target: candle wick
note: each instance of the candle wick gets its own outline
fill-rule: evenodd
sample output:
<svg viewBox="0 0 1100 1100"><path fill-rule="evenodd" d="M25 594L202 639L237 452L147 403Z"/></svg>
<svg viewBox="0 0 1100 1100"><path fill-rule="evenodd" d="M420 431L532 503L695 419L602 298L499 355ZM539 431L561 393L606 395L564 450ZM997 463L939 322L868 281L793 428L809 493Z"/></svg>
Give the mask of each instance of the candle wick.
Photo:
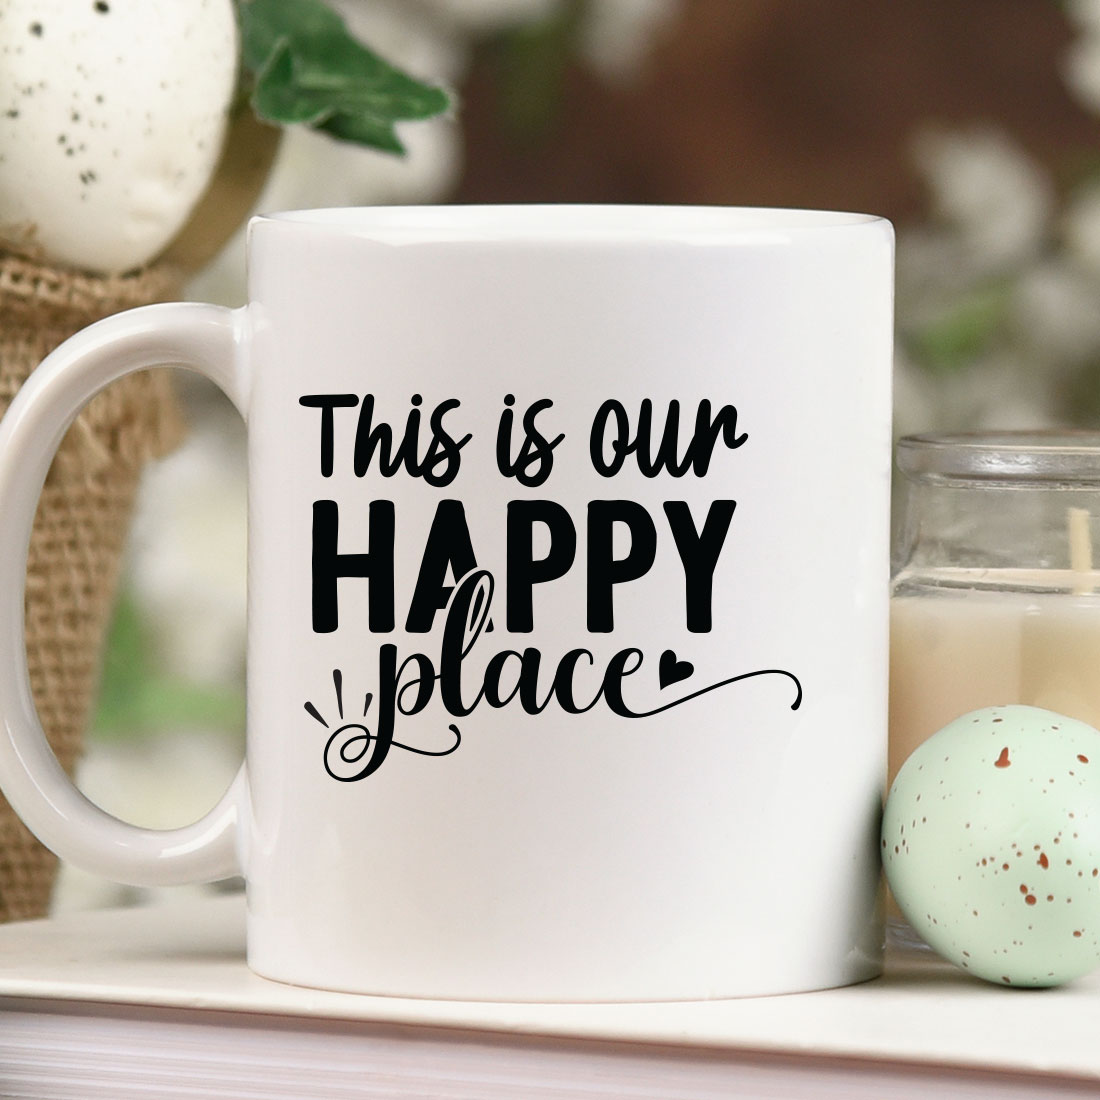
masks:
<svg viewBox="0 0 1100 1100"><path fill-rule="evenodd" d="M1071 571L1077 576L1072 589L1074 594L1086 594L1094 591L1094 586L1091 582L1093 567L1092 542L1089 523L1090 516L1087 509L1071 507L1067 509L1067 521Z"/></svg>

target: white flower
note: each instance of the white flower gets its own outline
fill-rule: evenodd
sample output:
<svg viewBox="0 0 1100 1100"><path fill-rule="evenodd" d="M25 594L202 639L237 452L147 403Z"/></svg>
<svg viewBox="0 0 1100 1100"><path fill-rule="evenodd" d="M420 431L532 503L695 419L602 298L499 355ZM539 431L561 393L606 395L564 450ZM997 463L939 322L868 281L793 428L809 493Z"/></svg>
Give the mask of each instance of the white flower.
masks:
<svg viewBox="0 0 1100 1100"><path fill-rule="evenodd" d="M404 0L328 0L343 17L350 32L370 48L391 62L426 80L453 83L464 73L468 51L461 35L456 35L447 18L441 19L431 6Z"/></svg>
<svg viewBox="0 0 1100 1100"><path fill-rule="evenodd" d="M940 425L936 392L937 380L914 364L901 349L896 348L894 358L893 382L894 430L896 435L901 436L933 430Z"/></svg>
<svg viewBox="0 0 1100 1100"><path fill-rule="evenodd" d="M1010 430L1052 427L1061 422L1053 406L1053 393L1047 376L1025 352L1006 350L990 356L968 368L941 378L936 382L936 430Z"/></svg>
<svg viewBox="0 0 1100 1100"><path fill-rule="evenodd" d="M1083 268L1095 276L1100 276L1100 186L1090 186L1078 192L1069 203L1062 220L1063 235L1067 252Z"/></svg>
<svg viewBox="0 0 1100 1100"><path fill-rule="evenodd" d="M372 205L399 202L427 202L449 191L457 175L459 152L455 125L447 119L420 123L401 135L408 148L407 157L401 158L341 142L314 131L297 129L286 133L270 177L257 205L261 211L287 210L316 207Z"/></svg>
<svg viewBox="0 0 1100 1100"><path fill-rule="evenodd" d="M986 129L966 132L925 133L915 143L915 157L931 188L932 207L936 216L957 235L978 268L989 273L1028 261L1045 241L1051 215L1053 196L1050 182L1043 172L1001 133Z"/></svg>
<svg viewBox="0 0 1100 1100"><path fill-rule="evenodd" d="M586 61L606 79L616 80L634 75L645 60L658 33L679 14L681 0L592 0L586 10L582 31L581 52Z"/></svg>
<svg viewBox="0 0 1100 1100"><path fill-rule="evenodd" d="M897 236L896 280L899 321L908 327L919 327L936 320L986 275L965 239L943 227L916 226L899 228Z"/></svg>
<svg viewBox="0 0 1100 1100"><path fill-rule="evenodd" d="M1097 307L1097 287L1093 280L1083 275L1081 271L1059 259L1050 259L1024 272L1015 288L1013 318L1019 343L1037 349L1036 357L1058 366L1076 366L1094 356L1100 346L1100 311Z"/></svg>
<svg viewBox="0 0 1100 1100"><path fill-rule="evenodd" d="M1069 90L1082 105L1094 111L1100 110L1100 32L1095 31L1081 36L1069 46L1063 60L1062 71L1065 82Z"/></svg>
<svg viewBox="0 0 1100 1100"><path fill-rule="evenodd" d="M895 434L902 435L918 433L981 430L1004 430L1050 426L1052 418L1041 386L1033 387L1025 376L1017 359L1009 355L993 356L952 374L934 375L919 369L899 350L895 353L894 384Z"/></svg>
<svg viewBox="0 0 1100 1100"><path fill-rule="evenodd" d="M1083 30L1087 31L1091 30L1100 33L1100 0L1063 0L1064 10L1068 18Z"/></svg>
<svg viewBox="0 0 1100 1100"><path fill-rule="evenodd" d="M1094 110L1100 110L1100 0L1069 0L1065 6L1067 16L1079 29L1081 33L1069 47L1063 60L1063 74L1067 87L1083 105Z"/></svg>

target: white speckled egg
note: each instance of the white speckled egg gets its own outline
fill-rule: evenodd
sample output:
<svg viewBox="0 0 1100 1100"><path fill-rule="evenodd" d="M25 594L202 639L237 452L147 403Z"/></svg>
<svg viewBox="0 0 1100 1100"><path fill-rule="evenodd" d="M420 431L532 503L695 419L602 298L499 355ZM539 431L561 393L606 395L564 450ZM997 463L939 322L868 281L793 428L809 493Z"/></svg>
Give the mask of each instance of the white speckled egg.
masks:
<svg viewBox="0 0 1100 1100"><path fill-rule="evenodd" d="M1013 705L982 709L960 717L922 744L903 765L888 795L882 831L882 854L888 882L906 919L931 947L970 973L995 983L1017 986L1050 986L1070 980L1100 966L1100 732L1083 723L1039 708Z"/></svg>
<svg viewBox="0 0 1100 1100"><path fill-rule="evenodd" d="M219 154L236 77L237 31L232 0L0 0L0 238L34 246L55 262L102 273L124 272L152 260L174 237L208 184Z"/></svg>

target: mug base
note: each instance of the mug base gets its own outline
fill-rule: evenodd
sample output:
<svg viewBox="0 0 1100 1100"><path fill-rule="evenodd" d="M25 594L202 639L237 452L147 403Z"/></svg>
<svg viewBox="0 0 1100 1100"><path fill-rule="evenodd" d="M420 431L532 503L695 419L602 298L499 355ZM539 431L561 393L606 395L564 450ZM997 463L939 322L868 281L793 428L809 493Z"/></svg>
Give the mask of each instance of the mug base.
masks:
<svg viewBox="0 0 1100 1100"><path fill-rule="evenodd" d="M619 994L595 994L591 992L564 995L560 990L541 995L536 992L519 993L515 988L498 992L489 987L482 991L440 992L411 987L401 990L387 989L330 979L318 980L281 967L270 967L254 960L250 953L248 967L261 978L293 986L361 996L429 1002L516 1004L590 1005L692 1003L808 993L866 983L880 977L883 971L882 960L862 956L854 966L849 959L843 968L798 982L776 980L773 984L761 981L748 988L735 989L727 987L693 993L687 991Z"/></svg>

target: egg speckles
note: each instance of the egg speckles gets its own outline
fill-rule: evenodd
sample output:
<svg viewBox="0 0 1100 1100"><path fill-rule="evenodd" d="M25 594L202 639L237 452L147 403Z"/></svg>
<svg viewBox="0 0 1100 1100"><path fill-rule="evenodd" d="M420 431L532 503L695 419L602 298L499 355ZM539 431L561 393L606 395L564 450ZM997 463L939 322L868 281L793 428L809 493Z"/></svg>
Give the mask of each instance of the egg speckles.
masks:
<svg viewBox="0 0 1100 1100"><path fill-rule="evenodd" d="M56 262L103 273L126 271L150 261L170 242L207 186L219 153L236 76L237 38L232 0L0 0L0 238L39 250Z"/></svg>
<svg viewBox="0 0 1100 1100"><path fill-rule="evenodd" d="M882 856L889 883L900 908L916 931L938 952L972 974L1001 985L1052 986L1073 979L1100 965L1100 732L1083 723L1038 708L1013 705L983 709L958 718L919 747L903 765L888 796L882 831Z"/></svg>

